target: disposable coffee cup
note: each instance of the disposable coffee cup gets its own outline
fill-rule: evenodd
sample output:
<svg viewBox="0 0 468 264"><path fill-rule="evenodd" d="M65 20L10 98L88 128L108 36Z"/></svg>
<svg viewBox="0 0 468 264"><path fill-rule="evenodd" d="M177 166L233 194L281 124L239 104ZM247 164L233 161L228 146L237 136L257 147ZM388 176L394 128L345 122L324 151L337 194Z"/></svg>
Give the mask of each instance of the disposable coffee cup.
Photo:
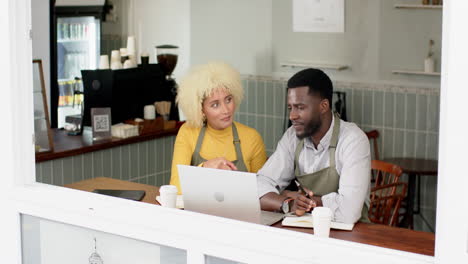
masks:
<svg viewBox="0 0 468 264"><path fill-rule="evenodd" d="M149 64L149 54L147 53L141 53L141 63L142 65L146 65Z"/></svg>
<svg viewBox="0 0 468 264"><path fill-rule="evenodd" d="M332 213L330 209L326 207L315 207L312 212L313 219L314 235L316 235L320 237L329 237L330 231L331 220L332 218Z"/></svg>
<svg viewBox="0 0 468 264"><path fill-rule="evenodd" d="M108 55L101 55L100 58L99 69L109 69L109 59Z"/></svg>
<svg viewBox="0 0 468 264"><path fill-rule="evenodd" d="M177 187L173 185L164 185L159 188L161 206L170 208L174 208L176 207L177 193Z"/></svg>

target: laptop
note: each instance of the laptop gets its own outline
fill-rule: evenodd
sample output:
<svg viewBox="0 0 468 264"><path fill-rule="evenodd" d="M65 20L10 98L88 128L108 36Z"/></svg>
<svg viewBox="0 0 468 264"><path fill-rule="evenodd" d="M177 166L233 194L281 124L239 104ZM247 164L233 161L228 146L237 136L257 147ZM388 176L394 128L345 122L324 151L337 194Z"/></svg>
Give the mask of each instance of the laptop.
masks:
<svg viewBox="0 0 468 264"><path fill-rule="evenodd" d="M252 173L236 171L214 169L183 165L177 165L182 189L185 210L197 212L266 225L271 225L283 219L284 214L260 210L260 202L258 196L256 174Z"/></svg>

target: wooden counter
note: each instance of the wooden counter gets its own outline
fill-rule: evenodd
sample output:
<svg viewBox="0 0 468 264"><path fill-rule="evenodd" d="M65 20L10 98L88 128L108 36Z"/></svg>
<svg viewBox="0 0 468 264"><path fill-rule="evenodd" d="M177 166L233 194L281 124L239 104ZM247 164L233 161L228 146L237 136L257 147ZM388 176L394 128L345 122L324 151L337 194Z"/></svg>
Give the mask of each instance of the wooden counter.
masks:
<svg viewBox="0 0 468 264"><path fill-rule="evenodd" d="M83 135L75 136L69 136L65 130L53 129L54 147L54 152L36 153L36 163L56 159L73 156L81 154L105 149L128 144L136 143L168 136L176 135L178 132L178 127L172 129L159 131L152 133L124 139L117 138L113 138L109 140L97 141L88 140Z"/></svg>

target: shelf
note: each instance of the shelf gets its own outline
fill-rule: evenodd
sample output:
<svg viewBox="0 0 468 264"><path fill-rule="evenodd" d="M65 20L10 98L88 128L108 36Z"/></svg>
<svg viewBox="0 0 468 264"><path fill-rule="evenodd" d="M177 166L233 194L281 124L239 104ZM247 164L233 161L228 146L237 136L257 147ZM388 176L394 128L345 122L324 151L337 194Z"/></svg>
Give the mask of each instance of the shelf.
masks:
<svg viewBox="0 0 468 264"><path fill-rule="evenodd" d="M393 70L392 73L395 74L400 74L413 75L417 75L434 76L439 76L442 74L439 72L426 72L422 71L406 70Z"/></svg>
<svg viewBox="0 0 468 264"><path fill-rule="evenodd" d="M336 64L320 63L306 62L284 62L280 63L281 68L282 67L301 68L308 68L312 67L313 68L326 69L330 69L339 71L344 70L349 68L349 66L348 65Z"/></svg>
<svg viewBox="0 0 468 264"><path fill-rule="evenodd" d="M442 9L443 5L419 5L401 4L397 4L393 7L401 9Z"/></svg>

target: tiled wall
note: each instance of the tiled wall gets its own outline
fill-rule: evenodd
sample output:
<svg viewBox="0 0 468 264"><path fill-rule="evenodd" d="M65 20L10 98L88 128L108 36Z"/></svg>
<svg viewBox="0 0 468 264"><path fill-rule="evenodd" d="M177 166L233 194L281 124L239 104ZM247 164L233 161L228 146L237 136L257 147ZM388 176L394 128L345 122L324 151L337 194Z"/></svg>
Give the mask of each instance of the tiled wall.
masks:
<svg viewBox="0 0 468 264"><path fill-rule="evenodd" d="M336 82L334 86L336 91L346 91L347 116L349 121L355 123L365 131L376 129L381 133L378 142L381 159L388 157L411 157L437 159L438 149L439 94L438 90L421 87L407 87L390 85ZM274 151L276 144L283 134L286 121L286 80L276 80L268 77L244 76L245 98L236 115L238 121L257 129L264 139L268 156ZM435 217L437 181L433 176L422 177L421 184L421 206L423 214L431 226L435 227ZM429 231L429 227L422 223L421 218L415 217L415 229ZM404 175L401 180L407 181Z"/></svg>
<svg viewBox="0 0 468 264"><path fill-rule="evenodd" d="M173 149L173 145L175 140L175 136L171 136L163 138L122 146L65 158L42 162L36 164L36 177L37 181L60 186L74 182L97 177L107 177L158 186L169 183Z"/></svg>
<svg viewBox="0 0 468 264"><path fill-rule="evenodd" d="M122 39L124 39L123 37L119 35L107 34L103 34L101 37L101 55L105 55L106 53L110 57L112 49L113 50L118 50L123 47L126 47L126 43L123 43Z"/></svg>

